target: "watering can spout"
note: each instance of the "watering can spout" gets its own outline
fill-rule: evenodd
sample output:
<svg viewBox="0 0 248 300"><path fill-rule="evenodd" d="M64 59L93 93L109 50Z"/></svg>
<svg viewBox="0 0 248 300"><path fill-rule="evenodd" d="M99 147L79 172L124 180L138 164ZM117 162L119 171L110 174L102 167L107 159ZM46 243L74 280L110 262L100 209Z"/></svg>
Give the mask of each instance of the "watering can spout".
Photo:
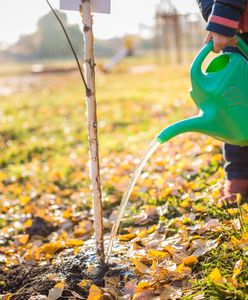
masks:
<svg viewBox="0 0 248 300"><path fill-rule="evenodd" d="M183 133L190 132L197 132L206 133L209 122L208 118L206 118L203 114L199 116L183 120L179 122L175 123L161 131L159 135L157 137L157 141L161 144L162 144L174 137Z"/></svg>

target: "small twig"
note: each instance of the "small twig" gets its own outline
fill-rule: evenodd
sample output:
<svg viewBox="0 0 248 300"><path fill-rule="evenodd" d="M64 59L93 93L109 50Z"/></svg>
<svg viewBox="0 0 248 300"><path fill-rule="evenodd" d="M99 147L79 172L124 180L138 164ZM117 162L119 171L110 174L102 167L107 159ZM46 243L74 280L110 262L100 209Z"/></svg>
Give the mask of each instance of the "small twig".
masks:
<svg viewBox="0 0 248 300"><path fill-rule="evenodd" d="M50 8L61 26L64 33L68 42L75 59L81 76L81 78L83 82L84 86L86 90L86 92L87 94L89 90L87 86L86 82L81 65L80 66L79 60L73 46L68 34L65 28L65 27L59 17L55 10L50 3L49 0L46 0L47 3Z"/></svg>

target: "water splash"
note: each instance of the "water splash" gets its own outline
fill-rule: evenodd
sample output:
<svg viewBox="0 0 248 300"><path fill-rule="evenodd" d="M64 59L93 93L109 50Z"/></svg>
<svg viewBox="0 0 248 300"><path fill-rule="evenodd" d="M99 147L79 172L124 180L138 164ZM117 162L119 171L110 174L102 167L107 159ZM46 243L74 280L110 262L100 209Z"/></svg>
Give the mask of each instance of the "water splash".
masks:
<svg viewBox="0 0 248 300"><path fill-rule="evenodd" d="M141 158L139 163L135 170L135 171L128 185L127 191L125 193L122 199L118 212L117 216L112 228L110 239L107 250L106 255L106 262L108 262L110 254L111 254L113 243L115 239L117 232L127 204L130 197L133 189L145 165L154 152L156 151L160 144L155 138L148 147Z"/></svg>

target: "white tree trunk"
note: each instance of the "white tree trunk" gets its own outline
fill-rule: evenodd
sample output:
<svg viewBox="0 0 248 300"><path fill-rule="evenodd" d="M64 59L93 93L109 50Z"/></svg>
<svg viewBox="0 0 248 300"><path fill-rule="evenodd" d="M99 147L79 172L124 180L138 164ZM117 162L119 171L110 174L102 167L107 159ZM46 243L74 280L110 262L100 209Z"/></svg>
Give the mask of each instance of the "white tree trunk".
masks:
<svg viewBox="0 0 248 300"><path fill-rule="evenodd" d="M81 12L83 21L83 25L85 45L85 60L86 68L85 66L86 80L87 86L88 88L86 92L87 114L88 120L88 131L90 152L91 172L91 178L93 197L94 217L94 221L96 244L96 254L99 261L103 263L105 259L104 256L103 230L102 211L102 198L100 177L99 156L98 146L97 125L97 105L96 101L95 78L94 44L94 39L92 26L93 22L92 18L90 0L81 0L82 4L81 8Z"/></svg>

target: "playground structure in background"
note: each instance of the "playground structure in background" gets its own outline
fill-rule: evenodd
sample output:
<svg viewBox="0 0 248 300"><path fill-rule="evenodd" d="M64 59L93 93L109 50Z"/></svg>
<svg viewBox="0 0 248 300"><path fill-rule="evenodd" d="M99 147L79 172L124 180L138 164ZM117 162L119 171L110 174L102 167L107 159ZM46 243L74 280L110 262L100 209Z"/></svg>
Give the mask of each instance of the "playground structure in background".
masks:
<svg viewBox="0 0 248 300"><path fill-rule="evenodd" d="M204 39L205 32L204 25L204 21L199 13L191 13L183 14L179 13L172 0L160 0L160 1L156 8L156 12L154 18L154 23L152 27L147 26L144 24L140 24L140 30L144 29L149 31L151 36L153 36L155 58L158 64L169 63L176 64L174 63L181 64L191 62L198 51L202 46ZM127 35L123 38L121 50L109 60L105 65L101 66L101 70L106 73L110 73L116 66L126 58L134 55L134 48L139 48L137 36Z"/></svg>
<svg viewBox="0 0 248 300"><path fill-rule="evenodd" d="M134 55L134 50L136 39L134 36L130 35L126 35L123 39L122 46L121 50L109 61L102 67L102 71L106 73L110 73L114 67L124 59L127 57L135 56Z"/></svg>
<svg viewBox="0 0 248 300"><path fill-rule="evenodd" d="M181 64L182 63L191 61L199 48L201 48L203 43L205 33L204 26L204 22L199 13L180 14L174 5L173 5L171 0L161 0L156 9L154 41L155 42L156 56L160 63L165 62L169 62Z"/></svg>

